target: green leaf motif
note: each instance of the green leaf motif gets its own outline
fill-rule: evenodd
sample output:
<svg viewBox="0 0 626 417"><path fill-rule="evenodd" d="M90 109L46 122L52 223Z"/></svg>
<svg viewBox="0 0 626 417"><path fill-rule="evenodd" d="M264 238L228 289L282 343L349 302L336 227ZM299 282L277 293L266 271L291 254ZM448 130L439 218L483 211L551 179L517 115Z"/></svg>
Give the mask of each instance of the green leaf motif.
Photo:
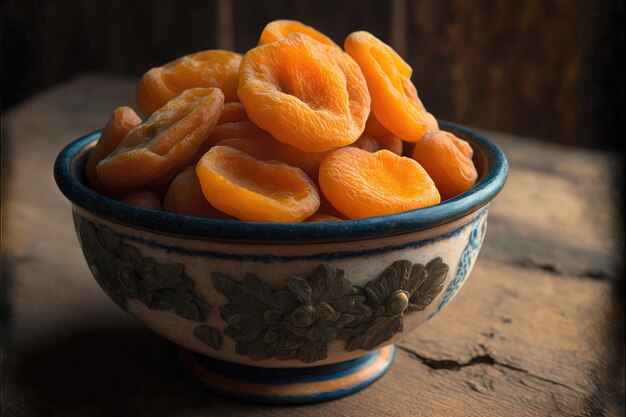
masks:
<svg viewBox="0 0 626 417"><path fill-rule="evenodd" d="M212 348L216 350L219 350L221 346L221 336L219 331L214 327L207 325L200 325L195 327L193 334L195 338Z"/></svg>
<svg viewBox="0 0 626 417"><path fill-rule="evenodd" d="M397 261L383 271L379 279L368 283L364 290L367 297L365 304L372 310L372 315L353 329L342 335L348 339L347 350L351 351L358 349L369 350L391 339L395 334L403 331L403 317L406 312L423 310L429 306L442 290L449 268L439 256L431 260L425 265L404 260Z"/></svg>
<svg viewBox="0 0 626 417"><path fill-rule="evenodd" d="M333 340L346 340L346 350L371 350L391 339L394 335L403 331L403 317L407 311L420 311L428 307L441 291L448 271L448 266L439 258L435 258L425 265L404 260L397 261L383 271L379 278L367 284L364 288L353 286L343 270L320 264L312 274L305 278L296 276L288 277L285 290L273 290L254 274L247 274L242 283L221 273L212 273L213 286L230 300L220 308L220 315L228 324L223 333L236 342L236 353L248 356L255 361L273 358L284 360L295 359L308 363L326 359L328 343Z"/></svg>
<svg viewBox="0 0 626 417"><path fill-rule="evenodd" d="M154 258L144 256L139 249L126 243L108 227L98 226L75 215L75 221L80 241L81 241L86 259L98 283L109 296L123 309L127 310L127 299L137 299L152 310L171 310L178 316L198 322L205 321L210 307L194 290L194 282L186 275L184 265L179 263L158 263Z"/></svg>
<svg viewBox="0 0 626 417"><path fill-rule="evenodd" d="M327 358L327 342L337 339L340 331L354 320L353 312L365 310L356 307L365 297L354 295L352 286L343 271L322 264L307 278L293 276L287 279L286 289L277 291L272 289L254 274L247 274L241 283L220 273L212 273L213 286L228 298L229 302L220 308L220 315L228 324L223 333L236 341L236 352L247 355L253 360L261 360L274 357L281 360L296 359L308 363Z"/></svg>
<svg viewBox="0 0 626 417"><path fill-rule="evenodd" d="M423 270L422 274L424 278L420 284L411 292L410 303L408 309L410 311L421 311L428 307L432 302L441 292L443 288L445 280L449 270L449 267L438 257L427 263Z"/></svg>
<svg viewBox="0 0 626 417"><path fill-rule="evenodd" d="M247 274L239 281L219 272L212 272L211 279L213 286L229 300L219 308L220 317L227 323L223 333L234 341L236 353L257 361L272 358L310 363L326 359L329 341L344 340L348 351L374 349L404 330L404 315L414 311L424 311L442 291L449 269L441 258L437 257L424 264L399 259L384 270L378 278L361 287L353 286L344 270L321 264L307 277L292 276L288 278L284 289L276 290L254 274ZM150 309L172 311L179 316L197 322L206 321L210 307L194 289L194 282L187 276L184 265L179 263L160 263L154 258L144 256L139 249L126 243L109 228L96 225L75 215L76 228L88 263L101 287L121 307L126 310L128 298L139 300ZM197 325L192 332L195 338L213 349L221 349L222 335L216 328L208 325Z"/></svg>
<svg viewBox="0 0 626 417"><path fill-rule="evenodd" d="M346 348L349 352L357 349L370 350L384 342L392 338L395 334L403 331L403 322L402 315L398 315L392 317L382 316L378 317L361 333L356 336L349 339Z"/></svg>

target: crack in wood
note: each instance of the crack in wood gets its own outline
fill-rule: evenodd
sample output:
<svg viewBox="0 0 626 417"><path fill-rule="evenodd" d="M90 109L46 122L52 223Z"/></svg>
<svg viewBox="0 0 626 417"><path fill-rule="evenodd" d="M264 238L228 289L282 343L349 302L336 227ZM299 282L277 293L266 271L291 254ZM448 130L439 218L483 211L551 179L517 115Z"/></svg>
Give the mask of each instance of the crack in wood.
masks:
<svg viewBox="0 0 626 417"><path fill-rule="evenodd" d="M607 280L611 279L611 274L599 269L588 269L574 274L565 272L556 264L549 262L544 262L529 258L522 258L524 259L519 259L512 262L512 266L520 267L526 269L537 269L552 275L561 276L569 276L587 279L598 280Z"/></svg>
<svg viewBox="0 0 626 417"><path fill-rule="evenodd" d="M525 259L520 259L513 262L514 265L520 267L527 269L538 269L553 275L564 275L564 272L558 266L548 262L542 262L535 260L531 258L523 258Z"/></svg>
<svg viewBox="0 0 626 417"><path fill-rule="evenodd" d="M426 357L407 347L396 345L397 348L408 353L412 357L416 358L428 367L434 370L440 370L459 371L464 368L484 364L482 365L499 366L514 371L522 373L530 377L547 383L565 388L572 391L578 392L577 390L565 384L532 373L522 368L506 363L500 362L493 357L490 353L486 352L482 354L471 357L469 361L465 362L461 362L450 359L445 359L439 360ZM486 351L483 345L480 346Z"/></svg>
<svg viewBox="0 0 626 417"><path fill-rule="evenodd" d="M580 277L585 278L587 278L597 280L607 280L611 279L611 275L601 270L584 270L580 275Z"/></svg>

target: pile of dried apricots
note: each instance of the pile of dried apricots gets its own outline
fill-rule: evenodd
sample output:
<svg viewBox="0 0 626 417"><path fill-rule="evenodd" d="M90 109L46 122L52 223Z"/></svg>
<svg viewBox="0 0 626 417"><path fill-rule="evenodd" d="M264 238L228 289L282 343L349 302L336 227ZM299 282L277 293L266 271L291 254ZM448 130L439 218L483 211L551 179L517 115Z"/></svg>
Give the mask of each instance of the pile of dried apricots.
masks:
<svg viewBox="0 0 626 417"><path fill-rule="evenodd" d="M413 69L390 47L366 31L353 32L346 38L343 50L325 35L297 21L277 20L265 26L257 46L244 55L222 50L211 50L192 54L148 71L139 80L136 92L137 108L147 117L144 121L129 106L115 109L86 164L86 176L92 189L132 205L190 216L232 220L271 222L336 221L392 214L437 204L470 189L478 179L470 144L439 128L436 119L425 109L410 78Z"/></svg>

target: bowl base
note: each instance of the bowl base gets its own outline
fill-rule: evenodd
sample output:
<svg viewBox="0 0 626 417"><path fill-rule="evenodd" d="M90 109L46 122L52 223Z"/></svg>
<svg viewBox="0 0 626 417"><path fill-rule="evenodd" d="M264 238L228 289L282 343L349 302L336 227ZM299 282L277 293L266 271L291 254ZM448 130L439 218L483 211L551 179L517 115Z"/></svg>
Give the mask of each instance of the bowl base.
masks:
<svg viewBox="0 0 626 417"><path fill-rule="evenodd" d="M214 359L180 348L178 354L179 363L184 373L192 380L211 393L249 402L271 404L297 404L321 402L340 398L358 391L373 383L386 372L395 356L395 346L390 345L351 360L334 364L302 368L266 368L242 365Z"/></svg>

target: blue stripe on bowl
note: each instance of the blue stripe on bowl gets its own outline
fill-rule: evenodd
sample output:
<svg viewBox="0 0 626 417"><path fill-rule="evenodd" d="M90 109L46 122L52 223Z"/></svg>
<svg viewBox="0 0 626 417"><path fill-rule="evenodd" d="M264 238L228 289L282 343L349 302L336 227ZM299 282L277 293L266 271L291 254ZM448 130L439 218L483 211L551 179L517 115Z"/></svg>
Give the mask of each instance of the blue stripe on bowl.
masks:
<svg viewBox="0 0 626 417"><path fill-rule="evenodd" d="M359 371L376 360L380 352L376 351L359 358L336 364L326 365L308 368L267 368L253 367L226 362L208 358L198 354L193 354L196 361L211 371L222 375L230 379L272 385L300 384L304 383L338 379ZM263 395L247 393L243 391L235 392L221 389L217 386L207 384L196 376L181 360L178 361L181 371L190 379L208 392L241 401L260 404L309 404L337 399L357 392L381 378L388 370L395 357L396 349L393 345L390 357L379 370L368 378L346 387L329 391L314 392L306 395ZM300 371L304 377L300 379L297 376ZM241 370L246 368L249 373L241 373ZM253 375L261 372L260 378ZM285 379L281 375L288 375Z"/></svg>
<svg viewBox="0 0 626 417"><path fill-rule="evenodd" d="M205 367L213 372L218 373L230 379L235 379L258 384L279 385L283 385L322 381L340 378L358 371L372 363L380 354L379 350L364 355L354 359L334 364L299 368L272 368L248 366L219 360L211 358L195 353L193 354L196 362Z"/></svg>
<svg viewBox="0 0 626 417"><path fill-rule="evenodd" d="M508 163L502 151L489 140L466 128L449 122L439 121L441 128L452 132L471 143L475 153L474 159L481 176L477 185L464 194L434 206L391 215L336 222L304 223L272 223L231 221L189 217L127 205L97 193L85 185L83 171L89 145L100 137L101 130L91 133L69 144L58 156L54 168L55 179L59 188L72 203L104 218L127 225L160 233L189 236L201 238L242 242L295 242L342 241L394 235L431 228L461 218L487 204L502 189L508 174Z"/></svg>
<svg viewBox="0 0 626 417"><path fill-rule="evenodd" d="M225 260L268 263L319 260L329 261L334 260L377 256L386 253L409 249L415 249L457 236L467 228L472 226L481 220L489 212L486 206L476 217L469 222L449 232L436 236L432 238L375 248L370 249L347 251L338 251L317 253L305 255L278 255L269 253L265 254L235 254L226 252L214 251L199 249L190 249L185 247L169 245L153 240L125 234L118 234L122 239L142 244L154 248L162 249L170 253L175 253L181 255L197 257L206 257Z"/></svg>

